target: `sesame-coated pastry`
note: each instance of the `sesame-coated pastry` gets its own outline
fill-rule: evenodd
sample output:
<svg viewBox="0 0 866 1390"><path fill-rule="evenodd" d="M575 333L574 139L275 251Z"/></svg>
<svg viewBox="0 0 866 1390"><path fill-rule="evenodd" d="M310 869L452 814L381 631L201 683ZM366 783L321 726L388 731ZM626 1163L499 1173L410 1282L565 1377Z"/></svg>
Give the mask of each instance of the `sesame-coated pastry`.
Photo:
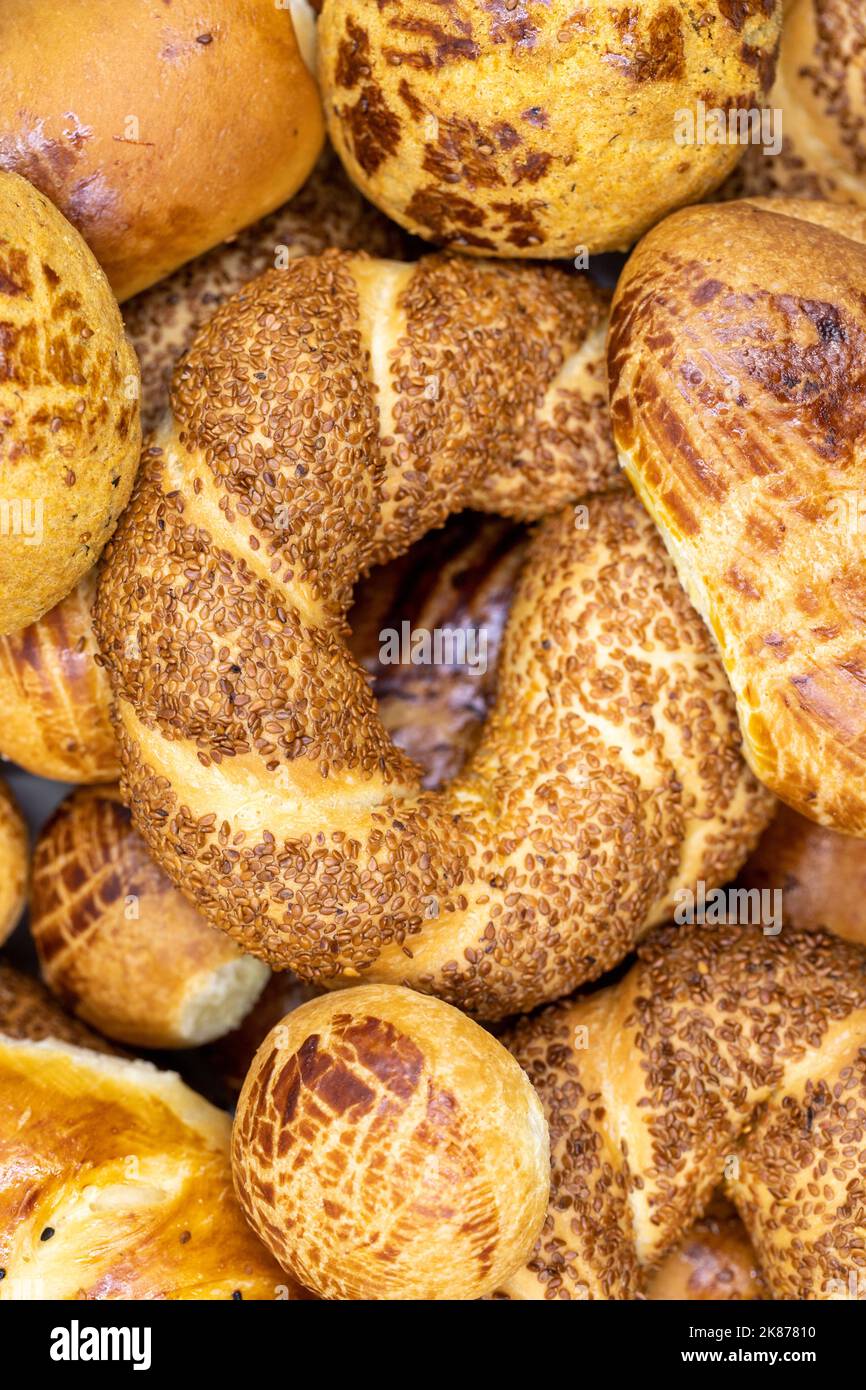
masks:
<svg viewBox="0 0 866 1390"><path fill-rule="evenodd" d="M783 29L775 84L767 101L768 108L781 114L782 148L779 154L766 157L760 145L750 144L740 164L722 190L725 196L777 196L824 199L866 207L866 10L862 0L789 0Z"/></svg>
<svg viewBox="0 0 866 1390"><path fill-rule="evenodd" d="M866 454L866 244L866 212L828 203L759 200L693 208L674 214L645 238L625 268L615 298L609 342L612 421L620 460L665 539L686 590L716 639L736 699L747 760L768 787L802 814L847 833L866 835L866 659L862 635L866 596L866 532L862 520Z"/></svg>
<svg viewBox="0 0 866 1390"><path fill-rule="evenodd" d="M92 609L96 591L96 569L90 569L73 590L36 622L0 638L0 754L37 776L68 782L115 782L120 769L115 737L110 718L111 687L104 669L94 660L97 649L92 627Z"/></svg>
<svg viewBox="0 0 866 1390"><path fill-rule="evenodd" d="M422 792L419 771L386 735L363 673L346 652L344 619L357 576L467 505L526 519L550 512L611 476L594 371L602 305L586 284L558 272L433 256L410 267L331 252L262 277L216 313L177 370L171 419L147 450L139 489L102 573L96 616L99 644L114 684L125 796L156 858L206 915L252 953L318 984L371 979L416 985L485 1018L499 1016L557 996L617 963L649 925L665 920L678 887L700 878L721 885L736 871L766 820L770 804L741 763L730 694L709 642L640 506L617 494L548 517L536 535L514 599L500 668L498 698L473 759L443 792Z"/></svg>
<svg viewBox="0 0 866 1390"><path fill-rule="evenodd" d="M372 201L413 233L469 253L546 258L624 249L673 208L701 199L729 175L743 153L742 144L702 142L682 120L703 104L726 111L759 108L773 81L782 12L782 0L645 0L622 6L599 0L463 0L324 0L319 26L319 72L330 135L353 180Z"/></svg>
<svg viewBox="0 0 866 1390"><path fill-rule="evenodd" d="M149 1048L186 1048L208 1043L237 1026L263 990L269 973L264 963L242 954L232 941L205 921L152 860L114 786L80 789L63 802L40 833L34 854L30 925L44 980L70 1011L108 1036L128 1045Z"/></svg>
<svg viewBox="0 0 866 1390"><path fill-rule="evenodd" d="M778 1299L844 1298L866 1270L866 950L821 932L767 936L754 927L663 929L641 948L639 961L620 982L588 998L556 1005L517 1024L504 1040L531 1078L544 1104L551 1135L552 1185L548 1219L527 1265L500 1290L514 1298L635 1298L658 1262L707 1207L721 1182L745 1222L769 1296Z"/></svg>
<svg viewBox="0 0 866 1390"><path fill-rule="evenodd" d="M5 941L17 924L25 905L29 872L29 854L27 830L21 813L6 783L0 778L0 945Z"/></svg>
<svg viewBox="0 0 866 1390"><path fill-rule="evenodd" d="M0 1300L168 1299L172 1300L291 1299L304 1296L290 1276L281 1271L247 1225L233 1195L229 1155L230 1119L182 1083L174 1073L51 1038L36 1042L0 1035Z"/></svg>
<svg viewBox="0 0 866 1390"><path fill-rule="evenodd" d="M404 257L404 234L366 202L344 173L333 151L328 150L298 194L278 210L235 237L194 260L124 304L123 317L142 369L142 430L153 429L168 406L170 385L175 362L216 309L245 283L272 267L280 266L299 256L319 253L331 247L399 258Z"/></svg>
<svg viewBox="0 0 866 1390"><path fill-rule="evenodd" d="M301 186L321 152L324 130L315 79L309 71L285 0L85 0L72 6L49 0L4 0L0 8L0 168L18 172L39 188L77 227L106 272L115 295L123 301L279 206Z"/></svg>
<svg viewBox="0 0 866 1390"><path fill-rule="evenodd" d="M750 891L777 892L783 896L785 925L805 929L821 929L866 946L866 846L862 838L845 835L818 825L782 804L738 876L738 883Z"/></svg>
<svg viewBox="0 0 866 1390"><path fill-rule="evenodd" d="M514 1059L490 1033L444 1002L393 986L369 985L310 1001L294 1011L268 1035L256 1055L239 1100L232 1141L232 1163L238 1197L252 1225L283 1266L299 1281L327 1299L473 1299L490 1293L525 1261L544 1222L550 1183L548 1132L538 1097Z"/></svg>
<svg viewBox="0 0 866 1390"><path fill-rule="evenodd" d="M101 269L78 233L39 191L18 175L0 172L0 547L0 636L33 622L64 597L95 563L128 499L140 454L139 375L136 357L124 336L119 310Z"/></svg>

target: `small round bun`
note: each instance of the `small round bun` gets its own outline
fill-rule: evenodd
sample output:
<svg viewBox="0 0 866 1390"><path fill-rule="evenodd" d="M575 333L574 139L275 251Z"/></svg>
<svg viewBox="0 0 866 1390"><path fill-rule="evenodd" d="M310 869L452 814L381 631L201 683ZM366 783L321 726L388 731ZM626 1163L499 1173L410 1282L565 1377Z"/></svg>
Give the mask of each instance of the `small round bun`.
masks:
<svg viewBox="0 0 866 1390"><path fill-rule="evenodd" d="M36 776L72 783L116 782L120 769L115 737L110 718L111 691L107 675L96 659L97 647L92 627L92 608L96 591L96 569L92 569L67 596L34 623L0 638L0 754Z"/></svg>
<svg viewBox="0 0 866 1390"><path fill-rule="evenodd" d="M125 338L119 310L101 270L79 234L44 196L16 174L0 173L0 578L0 635L31 624L70 592L98 558L128 500L140 455L139 371L134 352Z"/></svg>
<svg viewBox="0 0 866 1390"><path fill-rule="evenodd" d="M267 966L241 953L228 937L207 923L150 858L115 787L81 789L62 803L39 837L34 857L31 927L46 984L76 1016L118 1042L149 1048L186 1048L207 1043L235 1028L254 1004L269 978Z"/></svg>
<svg viewBox="0 0 866 1390"><path fill-rule="evenodd" d="M240 1097L233 1135L233 1168L237 1193L252 1225L282 1265L301 1282L328 1299L475 1299L493 1291L529 1254L545 1216L549 1187L549 1136L539 1100L519 1065L491 1035L448 1004L397 986L370 985L319 998L301 1006L274 1028L259 1049Z"/></svg>
<svg viewBox="0 0 866 1390"><path fill-rule="evenodd" d="M474 254L547 258L625 249L672 209L705 197L731 173L744 151L742 143L710 143L692 118L700 102L712 110L754 109L772 82L783 0L703 0L697 11L669 0L639 0L620 6L601 0L423 0L324 0L319 27L319 73L330 135L351 177L371 200L408 230L432 241Z"/></svg>
<svg viewBox="0 0 866 1390"><path fill-rule="evenodd" d="M316 83L300 52L290 12L272 0L87 0L86 6L59 4L54 0L4 0L0 8L0 167L21 173L44 192L80 231L106 272L116 296L122 301L271 211L293 195L313 168L325 133Z"/></svg>
<svg viewBox="0 0 866 1390"><path fill-rule="evenodd" d="M0 779L0 945L6 940L16 926L26 903L29 860L27 830L21 813L5 782Z"/></svg>

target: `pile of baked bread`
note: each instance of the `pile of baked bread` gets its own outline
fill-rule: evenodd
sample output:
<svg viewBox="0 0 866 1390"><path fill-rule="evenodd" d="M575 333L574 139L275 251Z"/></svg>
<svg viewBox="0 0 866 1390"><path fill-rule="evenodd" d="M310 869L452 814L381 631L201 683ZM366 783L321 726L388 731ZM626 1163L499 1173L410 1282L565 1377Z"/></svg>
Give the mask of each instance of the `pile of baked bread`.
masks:
<svg viewBox="0 0 866 1390"><path fill-rule="evenodd" d="M0 787L0 1299L419 1299L866 1298L866 41L860 0L640 0L619 10L597 0L194 0L3 1L0 27L0 754L29 776L72 784L32 848L12 792Z"/></svg>

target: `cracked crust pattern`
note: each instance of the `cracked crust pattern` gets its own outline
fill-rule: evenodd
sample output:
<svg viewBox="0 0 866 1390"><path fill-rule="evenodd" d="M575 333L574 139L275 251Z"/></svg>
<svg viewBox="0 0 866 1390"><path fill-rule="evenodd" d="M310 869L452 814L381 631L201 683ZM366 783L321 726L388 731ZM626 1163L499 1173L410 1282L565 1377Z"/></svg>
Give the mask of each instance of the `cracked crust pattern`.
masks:
<svg viewBox="0 0 866 1390"><path fill-rule="evenodd" d="M678 142L678 112L705 106L747 110L761 105L772 80L783 6L776 0L644 0L627 6L554 0L394 0L374 6L367 0L325 0L319 24L320 76L330 136L353 180L371 200L411 232L470 254L547 258L625 249L668 211L705 196L733 170L743 147Z"/></svg>

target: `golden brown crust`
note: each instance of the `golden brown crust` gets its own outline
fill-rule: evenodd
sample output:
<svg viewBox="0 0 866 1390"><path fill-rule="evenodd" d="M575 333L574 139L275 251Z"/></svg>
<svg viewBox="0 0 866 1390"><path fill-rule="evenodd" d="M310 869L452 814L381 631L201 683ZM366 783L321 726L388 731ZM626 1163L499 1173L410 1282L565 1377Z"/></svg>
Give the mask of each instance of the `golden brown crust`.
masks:
<svg viewBox="0 0 866 1390"><path fill-rule="evenodd" d="M216 309L253 277L300 256L319 253L332 246L348 250L361 249L380 256L403 258L405 251L403 233L374 209L350 183L330 149L293 200L227 242L202 255L125 304L122 315L140 362L142 377L142 425L145 433L155 428L169 404L169 390L175 363Z"/></svg>
<svg viewBox="0 0 866 1390"><path fill-rule="evenodd" d="M640 962L617 984L586 999L554 1006L518 1024L505 1039L541 1095L551 1134L552 1186L549 1215L532 1257L501 1292L516 1298L635 1298L648 1274L707 1207L721 1182L743 1218L771 1298L844 1297L850 1273L861 1270L866 1153L862 1117L866 1091L866 951L823 933L766 936L754 928L696 927L660 931L640 950Z"/></svg>
<svg viewBox="0 0 866 1390"><path fill-rule="evenodd" d="M119 761L110 715L110 683L95 659L97 648L92 626L92 608L96 591L96 572L93 568L65 598L32 624L0 638L0 753L37 776L69 782L109 782L118 779Z"/></svg>
<svg viewBox="0 0 866 1390"><path fill-rule="evenodd" d="M67 594L96 561L128 499L139 457L138 365L124 335L117 305L93 256L76 231L42 195L16 174L0 173L0 583L0 635L32 623Z"/></svg>
<svg viewBox="0 0 866 1390"><path fill-rule="evenodd" d="M26 903L29 872L29 850L27 830L21 813L6 783L0 778L0 945L5 941L17 924Z"/></svg>
<svg viewBox="0 0 866 1390"><path fill-rule="evenodd" d="M443 1002L392 986L370 985L307 1002L278 1024L259 1049L240 1097L233 1135L232 1158L237 1193L249 1220L286 1269L324 1297L344 1299L467 1299L485 1296L527 1257L544 1216L549 1188L548 1138L540 1103L522 1070L491 1035Z"/></svg>
<svg viewBox="0 0 866 1390"><path fill-rule="evenodd" d="M742 146L677 143L677 113L697 106L750 109L759 106L773 79L782 8L780 0L702 0L699 17L669 0L643 0L622 8L593 0L578 6L569 0L390 0L386 6L363 0L325 0L319 25L320 76L330 134L352 178L370 199L410 231L467 253L571 259L580 251L624 250L671 209L704 197L729 174L742 154ZM577 94L588 92L593 99L576 107Z"/></svg>
<svg viewBox="0 0 866 1390"><path fill-rule="evenodd" d="M302 1298L293 1280L276 1266L246 1224L232 1194L229 1155L230 1119L189 1090L173 1073L159 1072L148 1064L103 1055L51 1039L36 1043L0 1036L0 1269L0 1300Z"/></svg>
<svg viewBox="0 0 866 1390"><path fill-rule="evenodd" d="M287 8L248 0L173 0L169 14L163 4L142 5L136 0L89 0L85 24L75 9L45 0L5 0L0 13L0 46L6 58L0 78L0 167L16 171L40 188L81 232L102 265L118 298L124 300L283 203L304 182L322 146L323 124L315 83L300 55Z"/></svg>
<svg viewBox="0 0 866 1390"><path fill-rule="evenodd" d="M265 965L242 955L229 938L209 925L152 861L115 787L81 789L63 802L41 833L34 855L31 928L45 981L70 1011L113 1039L143 1048L179 1048L202 1045L236 1027L263 989L269 976Z"/></svg>
<svg viewBox="0 0 866 1390"><path fill-rule="evenodd" d="M866 207L866 15L860 0L790 0L784 23L775 83L767 104L782 113L783 142L780 154L767 158L759 147L751 145L721 194L735 198L761 196L826 199Z"/></svg>
<svg viewBox="0 0 866 1390"><path fill-rule="evenodd" d="M782 804L738 876L738 882L746 888L782 892L785 925L800 929L823 929L866 947L866 847L862 839L844 835L817 825Z"/></svg>
<svg viewBox="0 0 866 1390"><path fill-rule="evenodd" d="M363 676L343 647L343 621L359 571L398 552L464 505L531 519L608 480L594 369L601 301L580 282L552 271L435 257L408 267L331 253L261 277L216 314L183 361L174 384L175 423L157 436L101 582L96 622L116 693L125 793L153 854L205 913L254 953L317 984L368 977L433 991L482 1017L499 1016L561 994L616 963L652 921L664 920L676 884L699 875L720 884L735 871L768 815L768 801L743 770L723 675L640 507L615 496L595 501L583 516L565 508L539 529L513 605L498 702L473 761L444 793L422 792L417 770L386 736ZM372 371L378 391L357 390Z"/></svg>
<svg viewBox="0 0 866 1390"><path fill-rule="evenodd" d="M807 816L840 830L866 835L866 658L862 646L864 528L861 519L864 442L863 377L866 346L866 308L860 288L866 274L866 212L821 203L761 201L690 209L674 215L647 237L626 266L616 294L609 343L612 419L620 459L663 534L683 584L714 634L736 696L746 754L755 772L776 794Z"/></svg>

